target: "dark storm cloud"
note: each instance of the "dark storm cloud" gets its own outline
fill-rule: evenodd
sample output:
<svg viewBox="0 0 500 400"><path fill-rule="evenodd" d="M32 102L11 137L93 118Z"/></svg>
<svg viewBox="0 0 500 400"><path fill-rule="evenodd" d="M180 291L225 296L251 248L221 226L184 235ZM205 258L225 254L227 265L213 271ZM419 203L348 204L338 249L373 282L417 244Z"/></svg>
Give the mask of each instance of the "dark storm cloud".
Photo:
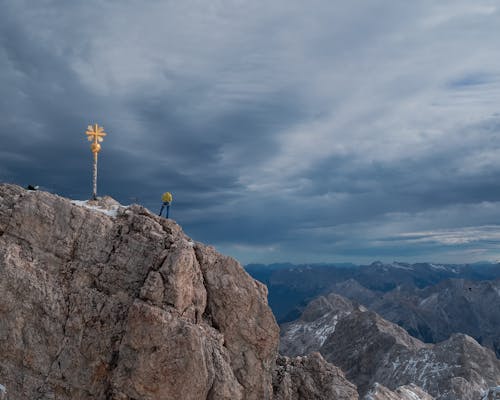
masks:
<svg viewBox="0 0 500 400"><path fill-rule="evenodd" d="M31 183L72 198L89 197L91 154L83 133L88 123L99 122L108 132L99 161L99 190L126 204L137 201L156 212L160 193L168 189L174 193L173 215L193 238L217 245L221 249L246 261L371 261L376 258L423 259L461 261L498 257L500 214L500 114L500 57L497 44L500 16L494 2L424 2L409 4L384 1L347 3L316 0L307 5L299 1L250 2L107 2L94 0L65 2L3 1L0 19L1 148L0 153L0 179L25 185Z"/></svg>

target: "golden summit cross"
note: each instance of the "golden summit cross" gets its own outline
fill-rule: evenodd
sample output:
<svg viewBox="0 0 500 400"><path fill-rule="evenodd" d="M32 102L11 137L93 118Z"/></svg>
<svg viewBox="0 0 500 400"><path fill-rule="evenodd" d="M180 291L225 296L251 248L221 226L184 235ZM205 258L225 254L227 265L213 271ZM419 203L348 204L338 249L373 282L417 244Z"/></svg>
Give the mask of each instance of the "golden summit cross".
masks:
<svg viewBox="0 0 500 400"><path fill-rule="evenodd" d="M92 142L91 146L91 150L93 154L93 194L92 198L95 200L97 197L97 164L98 154L101 150L101 146L99 143L103 142L103 137L106 136L104 129L97 124L89 125L87 129L86 133L88 140Z"/></svg>
<svg viewBox="0 0 500 400"><path fill-rule="evenodd" d="M98 124L94 124L93 126L91 125L88 126L86 133L87 136L89 141L94 141L91 146L91 149L93 153L97 153L100 151L101 147L99 143L103 141L103 137L107 135L106 134L103 127L98 126Z"/></svg>

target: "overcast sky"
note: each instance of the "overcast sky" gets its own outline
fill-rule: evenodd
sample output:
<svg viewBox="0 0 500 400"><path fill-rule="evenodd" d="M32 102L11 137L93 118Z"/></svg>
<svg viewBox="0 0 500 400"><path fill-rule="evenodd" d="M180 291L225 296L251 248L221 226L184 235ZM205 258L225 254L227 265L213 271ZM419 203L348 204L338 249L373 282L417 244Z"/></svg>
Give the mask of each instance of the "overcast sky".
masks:
<svg viewBox="0 0 500 400"><path fill-rule="evenodd" d="M91 196L91 153L84 133L88 124L98 122L108 132L99 160L99 195L109 194L124 204L137 202L158 213L162 192L173 192L172 216L193 239L213 245L243 262L402 261L465 262L500 259L500 6L497 1L463 0L441 1L224 0L192 1L0 0L0 181L39 185L44 189L78 200Z"/></svg>

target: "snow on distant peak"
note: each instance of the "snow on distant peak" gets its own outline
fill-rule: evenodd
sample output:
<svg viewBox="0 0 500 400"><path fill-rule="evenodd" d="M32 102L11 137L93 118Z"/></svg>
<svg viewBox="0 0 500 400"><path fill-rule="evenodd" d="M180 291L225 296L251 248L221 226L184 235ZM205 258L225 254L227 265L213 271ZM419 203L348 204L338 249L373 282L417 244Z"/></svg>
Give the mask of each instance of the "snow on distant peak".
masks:
<svg viewBox="0 0 500 400"><path fill-rule="evenodd" d="M432 269L437 270L448 270L443 265L430 263L429 265Z"/></svg>
<svg viewBox="0 0 500 400"><path fill-rule="evenodd" d="M414 270L414 269L411 265L398 262L394 262L390 264L391 267L399 269L410 270Z"/></svg>
<svg viewBox="0 0 500 400"><path fill-rule="evenodd" d="M337 323L342 317L351 313L351 310L334 310L327 313L315 320L310 322L300 319L282 326L282 333L281 337L280 350L283 354L295 356L301 354L307 354L312 351L317 351L335 331Z"/></svg>
<svg viewBox="0 0 500 400"><path fill-rule="evenodd" d="M318 345L318 348L322 346L326 340L334 331L340 315L329 313L316 321L309 323L299 320L296 321L291 324L286 332L285 337L292 341L304 335L315 341Z"/></svg>
<svg viewBox="0 0 500 400"><path fill-rule="evenodd" d="M428 265L433 269L437 271L442 271L451 272L456 274L460 271L457 270L457 268L451 266L447 266L440 264L429 263Z"/></svg>

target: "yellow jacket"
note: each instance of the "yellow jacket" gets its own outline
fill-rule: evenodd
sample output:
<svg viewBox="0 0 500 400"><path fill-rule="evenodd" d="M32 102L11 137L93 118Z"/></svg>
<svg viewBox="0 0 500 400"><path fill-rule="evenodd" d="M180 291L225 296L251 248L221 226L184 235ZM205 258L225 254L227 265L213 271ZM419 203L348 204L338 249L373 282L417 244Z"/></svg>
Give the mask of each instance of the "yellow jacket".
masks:
<svg viewBox="0 0 500 400"><path fill-rule="evenodd" d="M169 192L165 192L162 196L162 202L170 202L168 203L172 202L172 200L173 198L171 193Z"/></svg>

